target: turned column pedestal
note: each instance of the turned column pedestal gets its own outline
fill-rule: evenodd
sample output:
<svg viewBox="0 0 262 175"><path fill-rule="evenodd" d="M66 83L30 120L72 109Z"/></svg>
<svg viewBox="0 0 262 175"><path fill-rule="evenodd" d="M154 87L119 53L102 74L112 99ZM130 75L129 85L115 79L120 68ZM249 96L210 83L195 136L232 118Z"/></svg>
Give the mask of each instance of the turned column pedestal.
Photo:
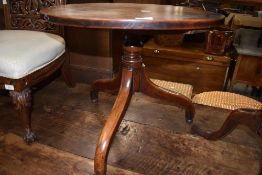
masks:
<svg viewBox="0 0 262 175"><path fill-rule="evenodd" d="M110 144L116 131L124 116L127 108L130 102L133 93L137 92L141 92L149 96L168 101L179 107L185 108L185 117L188 124L192 123L195 111L192 101L183 95L178 93L169 91L158 86L152 83L146 74L145 67L141 55L142 49L142 45L125 45L123 48L124 54L122 58L122 69L114 79L108 80L98 80L93 83L91 87L90 97L93 102L98 102L98 91L107 89L114 90L119 89L118 95L110 115L108 117L105 125L101 133L96 150L95 159L95 170L96 174L105 174L106 170L106 165L107 155L110 148ZM141 42L133 42L136 43L143 43Z"/></svg>

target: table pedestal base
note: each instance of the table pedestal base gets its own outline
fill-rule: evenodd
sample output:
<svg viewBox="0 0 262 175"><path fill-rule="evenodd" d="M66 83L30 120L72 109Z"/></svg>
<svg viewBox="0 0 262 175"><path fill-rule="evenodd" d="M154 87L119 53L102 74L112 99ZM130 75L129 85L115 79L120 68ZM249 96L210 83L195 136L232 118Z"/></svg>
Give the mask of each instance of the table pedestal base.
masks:
<svg viewBox="0 0 262 175"><path fill-rule="evenodd" d="M187 123L192 123L195 111L194 106L191 100L181 94L169 91L158 86L152 83L145 73L145 67L142 61L141 53L142 51L142 47L126 46L124 48L124 55L122 59L122 71L114 79L110 80L96 80L91 87L91 91L90 95L93 102L97 102L98 98L98 94L99 90L108 89L113 90L117 90L119 87L119 92L112 110L101 133L96 150L95 159L95 173L101 175L106 173L106 167L107 155L110 148L110 144L114 135L118 128L119 124L120 124L128 106L133 93L136 92L141 92L152 97L166 100L173 103L175 105L180 107L185 108L185 117Z"/></svg>

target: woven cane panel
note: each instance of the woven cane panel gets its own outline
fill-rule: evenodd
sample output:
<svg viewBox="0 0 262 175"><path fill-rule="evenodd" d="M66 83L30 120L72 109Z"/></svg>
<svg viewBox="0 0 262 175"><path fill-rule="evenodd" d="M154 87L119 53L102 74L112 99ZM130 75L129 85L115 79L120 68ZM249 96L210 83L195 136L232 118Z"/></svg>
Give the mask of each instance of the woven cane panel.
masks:
<svg viewBox="0 0 262 175"><path fill-rule="evenodd" d="M154 79L151 79L152 82L157 85L161 87L170 91L175 92L182 94L187 97L191 99L192 95L193 87L192 85L179 83L167 81Z"/></svg>
<svg viewBox="0 0 262 175"><path fill-rule="evenodd" d="M233 93L227 92L214 91L210 92L205 92L195 95L193 99L193 102L199 104L221 108L232 110L234 110L240 108L247 108L258 109L262 109L262 103L248 97L241 95Z"/></svg>

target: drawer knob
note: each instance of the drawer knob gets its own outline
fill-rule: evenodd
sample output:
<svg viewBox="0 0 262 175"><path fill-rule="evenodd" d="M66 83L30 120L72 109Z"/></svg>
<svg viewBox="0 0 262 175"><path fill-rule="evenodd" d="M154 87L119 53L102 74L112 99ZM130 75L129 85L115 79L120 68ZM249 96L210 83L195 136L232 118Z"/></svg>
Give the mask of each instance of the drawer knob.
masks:
<svg viewBox="0 0 262 175"><path fill-rule="evenodd" d="M160 52L160 51L156 49L153 51L155 54L159 54Z"/></svg>
<svg viewBox="0 0 262 175"><path fill-rule="evenodd" d="M208 61L213 61L214 59L214 57L212 56L207 56L206 59Z"/></svg>

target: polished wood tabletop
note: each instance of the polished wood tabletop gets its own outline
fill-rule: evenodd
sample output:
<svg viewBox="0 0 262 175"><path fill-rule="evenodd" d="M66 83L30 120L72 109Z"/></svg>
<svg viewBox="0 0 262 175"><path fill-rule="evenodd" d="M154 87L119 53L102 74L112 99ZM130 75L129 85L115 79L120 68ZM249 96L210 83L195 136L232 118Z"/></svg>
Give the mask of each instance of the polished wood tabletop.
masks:
<svg viewBox="0 0 262 175"><path fill-rule="evenodd" d="M56 6L41 10L41 14L50 22L61 25L79 27L100 29L119 29L127 31L132 30L143 31L152 31L183 30L201 29L213 27L223 24L224 15L204 11L200 9L167 5L145 4L119 3L88 3L86 4L72 4ZM98 101L98 92L102 90L119 90L115 103L102 131L97 146L95 156L94 168L97 175L102 175L106 174L106 170L107 156L114 136L124 116L130 102L132 95L136 92L141 92L149 96L168 101L181 108L185 109L185 118L187 123L191 125L195 113L195 109L191 100L185 96L176 92L168 91L154 84L146 74L145 66L142 59L142 41L138 36L133 36L130 32L126 32L123 44L123 52L121 70L115 78L106 80L97 80L92 84L90 92L91 99L94 103Z"/></svg>
<svg viewBox="0 0 262 175"><path fill-rule="evenodd" d="M121 3L85 3L83 4L71 4L56 6L41 10L41 12L50 22L62 25L71 26L93 28L136 30L183 30L200 29L212 27L223 24L224 15L211 12L207 12L200 9L178 6L167 5L147 4Z"/></svg>

